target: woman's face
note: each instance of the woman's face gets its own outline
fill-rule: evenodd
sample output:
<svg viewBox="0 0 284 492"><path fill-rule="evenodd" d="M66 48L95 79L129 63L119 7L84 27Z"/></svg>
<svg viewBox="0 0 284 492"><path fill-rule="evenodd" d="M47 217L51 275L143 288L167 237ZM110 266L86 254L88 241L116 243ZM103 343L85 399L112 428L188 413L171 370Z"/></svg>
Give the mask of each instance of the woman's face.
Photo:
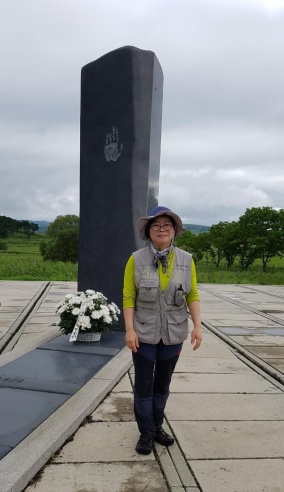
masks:
<svg viewBox="0 0 284 492"><path fill-rule="evenodd" d="M174 224L169 216L163 215L165 216L160 216L153 220L150 227L149 231L150 239L156 248L160 250L163 250L170 246L175 234Z"/></svg>

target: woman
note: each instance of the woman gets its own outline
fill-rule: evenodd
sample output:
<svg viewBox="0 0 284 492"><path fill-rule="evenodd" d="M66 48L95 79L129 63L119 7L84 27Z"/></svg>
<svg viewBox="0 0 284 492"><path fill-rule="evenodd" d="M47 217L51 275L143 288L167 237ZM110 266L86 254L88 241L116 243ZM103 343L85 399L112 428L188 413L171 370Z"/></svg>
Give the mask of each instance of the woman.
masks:
<svg viewBox="0 0 284 492"><path fill-rule="evenodd" d="M192 255L174 246L174 237L182 234L184 230L180 217L164 206L159 206L151 210L148 217L142 217L137 221L141 239L150 241L149 246L137 251L131 255L126 266L124 278L123 303L126 334L126 346L132 350L135 372L134 395L134 410L140 436L135 449L140 454L151 454L154 440L163 445L168 446L174 443L174 438L165 432L162 427L166 402L169 395L169 390L172 374L182 349L183 342L188 336L188 307L194 327L191 336L191 342L195 351L200 345L202 340L199 297L197 289L195 268Z"/></svg>

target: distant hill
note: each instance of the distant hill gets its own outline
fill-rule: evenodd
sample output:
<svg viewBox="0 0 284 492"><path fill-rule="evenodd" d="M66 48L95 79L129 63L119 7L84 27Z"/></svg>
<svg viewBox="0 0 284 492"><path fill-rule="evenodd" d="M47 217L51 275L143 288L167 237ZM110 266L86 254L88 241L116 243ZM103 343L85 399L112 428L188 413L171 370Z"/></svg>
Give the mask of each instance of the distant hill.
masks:
<svg viewBox="0 0 284 492"><path fill-rule="evenodd" d="M28 221L36 224L38 224L39 227L38 232L43 233L45 233L50 223L51 222L45 221L30 220Z"/></svg>
<svg viewBox="0 0 284 492"><path fill-rule="evenodd" d="M207 232L210 230L210 226L199 225L195 224L183 224L185 228L194 234L197 235L203 232ZM45 233L50 223L51 222L45 221L30 220L28 221L33 223L38 224L39 228L38 232L43 233Z"/></svg>
<svg viewBox="0 0 284 492"><path fill-rule="evenodd" d="M204 232L209 232L210 228L210 226L199 225L193 224L183 224L185 228L194 234L197 235Z"/></svg>

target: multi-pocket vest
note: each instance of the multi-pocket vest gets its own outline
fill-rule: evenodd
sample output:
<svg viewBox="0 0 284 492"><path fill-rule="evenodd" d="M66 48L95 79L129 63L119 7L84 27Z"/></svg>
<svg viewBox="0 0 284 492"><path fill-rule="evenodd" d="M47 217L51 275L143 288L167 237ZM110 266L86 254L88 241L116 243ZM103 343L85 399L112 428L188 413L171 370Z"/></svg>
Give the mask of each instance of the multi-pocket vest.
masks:
<svg viewBox="0 0 284 492"><path fill-rule="evenodd" d="M158 272L153 262L154 256L148 246L133 253L135 262L135 283L137 292L136 303L134 314L134 327L140 341L145 343L156 344L162 339L163 343L166 345L178 344L184 341L188 336L188 315L185 297L191 290L191 267L192 255L178 248L174 247L174 264L171 278L165 290L161 291Z"/></svg>

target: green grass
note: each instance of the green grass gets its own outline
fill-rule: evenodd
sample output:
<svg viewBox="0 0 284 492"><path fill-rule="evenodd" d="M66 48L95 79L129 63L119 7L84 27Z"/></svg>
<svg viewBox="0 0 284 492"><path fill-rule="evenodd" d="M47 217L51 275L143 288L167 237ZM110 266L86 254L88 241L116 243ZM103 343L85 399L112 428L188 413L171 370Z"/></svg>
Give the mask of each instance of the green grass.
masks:
<svg viewBox="0 0 284 492"><path fill-rule="evenodd" d="M36 234L28 240L23 234L18 233L13 236L3 240L7 244L8 248L5 252L0 251L0 279L5 280L19 280L72 281L77 281L77 264L47 261L43 260L39 250L39 245L44 235L40 234Z"/></svg>
<svg viewBox="0 0 284 492"><path fill-rule="evenodd" d="M36 234L29 240L21 233L19 233L2 241L7 243L7 251L0 251L0 280L24 280L67 281L77 281L77 264L60 262L44 261L40 255L39 246L40 242L44 236L43 234ZM284 258L274 257L268 265L267 272L262 272L261 263L259 260L247 271L241 271L238 262L230 269L228 269L225 262L222 261L218 269L212 262L201 261L196 264L197 272L197 278L199 283L247 284L270 285L284 285Z"/></svg>
<svg viewBox="0 0 284 492"><path fill-rule="evenodd" d="M284 285L284 258L275 257L269 262L266 273L262 271L262 265L260 260L258 260L247 270L241 271L238 262L232 268L228 269L225 262L222 262L217 269L214 264L208 261L208 265L204 259L196 264L198 283L237 284L275 285Z"/></svg>

